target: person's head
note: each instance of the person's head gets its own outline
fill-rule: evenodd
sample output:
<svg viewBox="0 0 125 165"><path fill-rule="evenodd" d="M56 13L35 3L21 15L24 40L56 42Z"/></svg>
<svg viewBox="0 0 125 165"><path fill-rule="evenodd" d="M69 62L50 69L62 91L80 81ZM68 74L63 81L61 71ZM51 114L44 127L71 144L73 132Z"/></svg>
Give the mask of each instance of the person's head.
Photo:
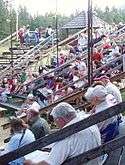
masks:
<svg viewBox="0 0 125 165"><path fill-rule="evenodd" d="M76 57L76 62L80 62L81 60L81 58L80 57Z"/></svg>
<svg viewBox="0 0 125 165"><path fill-rule="evenodd" d="M29 24L28 26L27 24L26 29L29 30L30 28Z"/></svg>
<svg viewBox="0 0 125 165"><path fill-rule="evenodd" d="M87 92L85 94L85 98L88 99L86 100L92 104L90 105L94 105L95 106L106 100L106 95L107 97L108 93L105 87L101 85L96 85L98 86L88 88Z"/></svg>
<svg viewBox="0 0 125 165"><path fill-rule="evenodd" d="M103 85L108 85L106 84L110 81L109 77L105 76L102 76L100 80L105 84Z"/></svg>
<svg viewBox="0 0 125 165"><path fill-rule="evenodd" d="M63 81L64 80L60 77L59 76L56 80L56 83L61 84Z"/></svg>
<svg viewBox="0 0 125 165"><path fill-rule="evenodd" d="M3 80L4 83L7 83L8 79L5 77Z"/></svg>
<svg viewBox="0 0 125 165"><path fill-rule="evenodd" d="M23 129L27 127L25 123L22 119L18 118L14 118L12 119L11 119L10 123L11 129L11 133L21 132Z"/></svg>
<svg viewBox="0 0 125 165"><path fill-rule="evenodd" d="M105 85L107 85L108 82L110 82L109 76L107 75L103 75L103 74L97 78L95 78L95 81L100 81Z"/></svg>
<svg viewBox="0 0 125 165"><path fill-rule="evenodd" d="M39 29L37 28L36 27L35 31L39 32Z"/></svg>
<svg viewBox="0 0 125 165"><path fill-rule="evenodd" d="M33 94L29 94L27 97L27 100L25 100L29 103L33 103L35 100L35 98Z"/></svg>
<svg viewBox="0 0 125 165"><path fill-rule="evenodd" d="M65 102L61 102L63 103L59 103L56 107L54 107L50 115L52 115L54 119L55 122L59 128L62 128L72 120L76 117L76 112L74 108L69 104Z"/></svg>
<svg viewBox="0 0 125 165"><path fill-rule="evenodd" d="M73 73L74 75L78 75L79 71L78 67L76 66L74 66L73 69Z"/></svg>
<svg viewBox="0 0 125 165"><path fill-rule="evenodd" d="M97 53L98 51L97 47L96 49L95 47L93 50L93 53Z"/></svg>
<svg viewBox="0 0 125 165"><path fill-rule="evenodd" d="M28 120L33 120L39 117L40 113L39 114L40 106L37 102L34 102L31 106L29 110L28 108L27 119Z"/></svg>

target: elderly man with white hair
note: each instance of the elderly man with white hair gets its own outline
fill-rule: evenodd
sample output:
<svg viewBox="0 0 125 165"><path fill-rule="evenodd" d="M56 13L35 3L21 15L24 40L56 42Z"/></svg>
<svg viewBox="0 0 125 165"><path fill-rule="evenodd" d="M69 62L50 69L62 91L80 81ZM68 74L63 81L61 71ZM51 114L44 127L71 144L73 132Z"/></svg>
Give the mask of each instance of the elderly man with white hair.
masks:
<svg viewBox="0 0 125 165"><path fill-rule="evenodd" d="M110 80L108 76L104 75L100 76L100 77L95 79L95 81L102 81L104 84L109 94L112 94L115 98L117 102L118 103L122 102L122 98L121 93L117 86L113 84Z"/></svg>
<svg viewBox="0 0 125 165"><path fill-rule="evenodd" d="M117 104L117 103L114 97L110 94L109 95L107 90L104 86L100 85L96 85L98 86L88 88L87 92L85 93L85 97L89 103L90 102L92 104L93 108L91 111L92 114L94 114L102 111L116 104ZM119 133L119 124L118 117L116 116L113 117L108 119L98 124L99 129L102 137L102 142L106 142L115 138ZM109 100L112 99L111 101Z"/></svg>
<svg viewBox="0 0 125 165"><path fill-rule="evenodd" d="M101 145L101 140L99 131L97 126L95 125L72 135L60 141L55 143L49 155L48 159L47 159L36 164L32 163L34 162L27 161L25 164L26 165L60 165L67 159L76 156L85 152ZM61 127L61 129L70 125L77 122L86 117L87 116L83 116L81 119L80 115L77 115L77 113L73 107L67 103L63 102L61 103L60 103L52 110L51 114L53 117L55 122L60 129ZM95 158L97 159L92 160L85 165L100 165L102 164L100 158Z"/></svg>

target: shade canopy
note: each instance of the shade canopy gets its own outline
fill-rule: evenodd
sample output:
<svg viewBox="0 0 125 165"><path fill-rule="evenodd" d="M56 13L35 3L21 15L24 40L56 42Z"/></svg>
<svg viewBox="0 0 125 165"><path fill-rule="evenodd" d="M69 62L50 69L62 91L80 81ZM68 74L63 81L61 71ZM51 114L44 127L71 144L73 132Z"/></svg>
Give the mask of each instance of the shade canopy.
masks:
<svg viewBox="0 0 125 165"><path fill-rule="evenodd" d="M79 14L73 19L62 27L62 29L82 29L86 27L87 27L88 23L88 18L87 14L88 16L87 12L83 11ZM108 25L108 23L107 23L95 15L93 13L93 26L94 28L105 27L103 26Z"/></svg>

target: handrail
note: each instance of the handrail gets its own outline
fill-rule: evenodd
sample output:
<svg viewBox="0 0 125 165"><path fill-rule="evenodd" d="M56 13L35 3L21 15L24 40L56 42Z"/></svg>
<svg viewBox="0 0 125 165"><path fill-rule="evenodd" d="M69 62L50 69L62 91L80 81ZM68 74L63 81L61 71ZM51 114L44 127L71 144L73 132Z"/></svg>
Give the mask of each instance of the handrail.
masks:
<svg viewBox="0 0 125 165"><path fill-rule="evenodd" d="M46 76L49 74L50 74L55 71L57 71L62 68L66 65L72 62L76 59L75 58L73 59L72 60L67 62L67 64L66 63L55 69L54 69L51 71L43 75L41 75L36 79L31 82L30 81L27 85L40 79L41 77ZM60 46L66 42L67 41L71 39L72 39L78 35L82 32L86 30L86 28L76 33L72 36L67 38L59 43L59 47ZM56 45L54 45L54 46L48 49L48 52L54 48L56 48Z"/></svg>
<svg viewBox="0 0 125 165"><path fill-rule="evenodd" d="M40 43L33 48L28 52L22 56L17 60L19 60L25 57L23 56L26 56L27 57L29 53L31 55L27 58L26 59L26 60L21 63L20 61L19 65L16 66L19 67L22 63L23 65L25 61L25 64L30 56L30 61L34 56L33 57L34 53L33 51L35 50L39 50L36 48L39 48L40 44L45 41L41 41ZM84 29L70 37L64 40L59 43L59 46L62 45L62 44L70 39L71 39L79 34L83 31L85 31L86 28ZM5 68L2 72L0 76L0 79L3 75L4 77L7 73L5 72L12 66L9 66ZM51 49L56 48L56 45L48 49L48 51L53 50ZM52 37L52 35L55 35L54 34L54 33L50 36L46 39L46 40ZM41 46L43 47L46 45ZM16 60L15 63L17 62ZM46 57L45 55L44 57Z"/></svg>
<svg viewBox="0 0 125 165"><path fill-rule="evenodd" d="M82 88L80 89L74 93L71 93L71 94L67 96L67 95L63 98L59 99L53 103L45 107L40 110L40 113L51 111L54 106L55 106L62 101L62 102L67 101L65 102L70 102L68 100L75 96L77 98L81 98L79 97L84 96L84 92L85 93L87 88L83 89ZM116 81L124 77L125 77L125 72L123 72L121 73L116 75L112 77L111 76L111 81ZM80 109L87 106L89 104L82 104L76 107L76 108ZM10 123L9 122L1 126L4 128L5 126L5 129L9 127ZM123 92L125 89L125 87L119 90ZM22 119L24 119L25 121L25 117L26 117L25 115ZM8 107L9 108L10 108L9 104ZM11 108L12 110L12 105ZM15 110L14 108L13 110Z"/></svg>
<svg viewBox="0 0 125 165"><path fill-rule="evenodd" d="M41 49L51 40L49 40L52 36L53 34L54 36L54 32L52 35L45 39L47 40L43 41L42 41L33 48L26 53L15 61L14 60L13 66L14 64L14 68L13 69L18 67L27 62L27 61L30 56L31 58L33 54L34 55L35 52L38 51L38 50L41 44ZM12 66L10 65L4 69L1 73L0 78L4 75L5 75L7 70ZM18 63L19 64L15 64L20 60L24 60L23 61ZM24 58L25 56L25 60Z"/></svg>
<svg viewBox="0 0 125 165"><path fill-rule="evenodd" d="M0 41L0 46L2 44L11 38L11 35L10 35L4 39ZM15 31L12 35L12 37L16 36L16 32Z"/></svg>
<svg viewBox="0 0 125 165"><path fill-rule="evenodd" d="M57 105L57 104L61 102L66 102L64 101L69 102L71 100L78 98L82 95L83 95L86 90L86 88L82 90L82 88L80 89L75 93L72 93L67 96L64 97L58 100L51 104L50 104L47 106L43 108L41 108L40 112L42 113L43 112L52 110L53 107ZM119 76L119 74L115 76L114 75L111 79L111 82L113 78L114 80L114 76L116 78L118 78L116 77L121 78L124 76L125 76L125 72L122 72Z"/></svg>
<svg viewBox="0 0 125 165"><path fill-rule="evenodd" d="M65 66L65 64L64 64L58 68L54 69L51 71L45 74L41 75L36 79L28 83L27 85L32 83L33 82L34 82L41 79L43 77L47 75L53 73L51 72L57 71L61 68ZM123 28L118 30L117 32L122 31L125 27L125 25ZM71 61L72 62L76 59L74 59L70 61L69 60L68 65ZM82 33L80 32L82 31L78 32L78 34ZM111 35L112 37L112 34ZM122 33L122 35L123 35L123 34ZM121 37L121 36L120 35L120 37ZM87 52L86 51L86 53L87 53Z"/></svg>
<svg viewBox="0 0 125 165"><path fill-rule="evenodd" d="M53 95L57 94L56 93L61 91L67 87L75 84L76 83L81 81L87 78L87 75L84 76L77 80L73 82L72 81L70 82L65 86L54 92ZM118 60L122 59L123 54L122 56L115 58L117 59L112 60L108 63L104 65L97 69L95 69L93 73L96 73L107 66L108 66L112 63L117 61ZM121 67L123 65L121 64L119 65L114 68L113 69L113 70ZM109 69L108 73L112 72L112 70L110 71Z"/></svg>
<svg viewBox="0 0 125 165"><path fill-rule="evenodd" d="M83 165L85 163L89 162L89 161L99 157L105 154L110 154L111 152L116 150L124 146L125 144L125 136L121 136L123 137L120 137L104 144L99 146L99 147L94 148L79 155L69 159L65 161L62 165L74 165L78 164L79 165ZM105 162L103 165L107 165ZM117 164L116 163L116 162L114 163L117 165L119 164ZM110 163L112 163L111 161ZM114 165L113 163L112 165Z"/></svg>
<svg viewBox="0 0 125 165"><path fill-rule="evenodd" d="M5 154L1 156L0 157L0 164L5 165L10 162L14 160L32 152L36 150L41 149L46 146L56 142L64 139L71 135L81 131L91 126L101 122L107 119L119 114L119 113L123 113L125 110L125 102L123 102L119 104L111 107L103 111L96 114L92 115L87 118L76 123L66 127L56 132L44 137L37 140L36 141L22 147L11 152Z"/></svg>

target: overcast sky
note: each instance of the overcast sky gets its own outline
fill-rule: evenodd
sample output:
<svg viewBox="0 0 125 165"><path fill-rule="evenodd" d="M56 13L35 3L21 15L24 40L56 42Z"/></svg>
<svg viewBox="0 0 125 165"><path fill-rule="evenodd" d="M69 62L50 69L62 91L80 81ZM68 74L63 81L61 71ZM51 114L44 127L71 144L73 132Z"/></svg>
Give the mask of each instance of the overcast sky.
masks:
<svg viewBox="0 0 125 165"><path fill-rule="evenodd" d="M56 0L12 0L15 1L16 5L20 5L25 6L27 7L29 12L34 15L35 14L39 13L40 14L45 14L47 12L51 12L49 11L55 12ZM77 9L82 10L86 10L87 8L87 0L57 0L58 2L58 12L63 14L68 15L72 13ZM93 0L93 6L97 6L103 8L108 5L110 7L114 6L117 7L124 7L125 9L125 0Z"/></svg>

